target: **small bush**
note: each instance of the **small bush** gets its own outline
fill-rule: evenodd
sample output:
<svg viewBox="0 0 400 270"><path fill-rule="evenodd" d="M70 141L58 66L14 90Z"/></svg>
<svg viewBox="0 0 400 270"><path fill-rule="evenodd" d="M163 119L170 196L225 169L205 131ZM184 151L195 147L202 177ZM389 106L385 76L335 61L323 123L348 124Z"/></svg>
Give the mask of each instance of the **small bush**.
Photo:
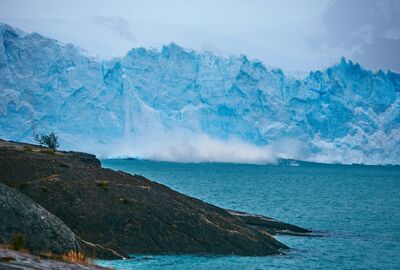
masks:
<svg viewBox="0 0 400 270"><path fill-rule="evenodd" d="M56 136L53 132L48 135L40 135L42 136L37 135L35 136L35 140L42 146L47 146L47 147L56 151L59 146L58 140L58 136Z"/></svg>
<svg viewBox="0 0 400 270"><path fill-rule="evenodd" d="M14 233L11 237L11 242L10 244L12 249L17 250L17 251L25 248L26 240L26 236L24 234L20 233Z"/></svg>
<svg viewBox="0 0 400 270"><path fill-rule="evenodd" d="M108 182L109 181L105 181L104 180L100 181L97 181L96 184L97 186L105 190L108 190L109 189Z"/></svg>

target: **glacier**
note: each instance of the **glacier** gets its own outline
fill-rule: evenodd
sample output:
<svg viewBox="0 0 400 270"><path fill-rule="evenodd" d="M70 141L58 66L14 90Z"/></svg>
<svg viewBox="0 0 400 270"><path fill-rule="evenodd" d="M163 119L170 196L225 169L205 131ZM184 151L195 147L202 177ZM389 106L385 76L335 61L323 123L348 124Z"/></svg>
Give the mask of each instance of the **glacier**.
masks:
<svg viewBox="0 0 400 270"><path fill-rule="evenodd" d="M325 69L313 71L301 78L289 75L279 68L268 68L260 61L250 60L245 56L222 57L209 52L198 52L182 48L173 43L158 49L133 48L125 56L104 61L90 56L71 44L64 44L36 33L26 33L5 24L0 24L0 138L11 140L32 142L35 134L54 132L58 135L62 148L91 152L103 157L136 157L160 160L191 162L211 161L256 163L273 162L280 158L296 159L328 163L400 164L400 75L391 71L371 71L352 61L342 58L340 62Z"/></svg>

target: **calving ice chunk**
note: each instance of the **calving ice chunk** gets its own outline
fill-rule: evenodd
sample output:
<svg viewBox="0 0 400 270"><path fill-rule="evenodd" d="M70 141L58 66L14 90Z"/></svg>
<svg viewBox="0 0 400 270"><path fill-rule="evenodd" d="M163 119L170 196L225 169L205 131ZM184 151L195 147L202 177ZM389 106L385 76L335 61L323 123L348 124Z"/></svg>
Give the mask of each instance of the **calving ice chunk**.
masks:
<svg viewBox="0 0 400 270"><path fill-rule="evenodd" d="M278 158L291 158L325 162L380 164L400 164L400 75L390 71L372 72L350 61L343 59L337 64L324 70L312 72L300 79L286 75L282 70L266 68L262 62L248 60L245 56L224 58L208 52L202 53L183 49L175 44L166 45L159 51L140 48L132 49L123 57L107 61L100 61L84 55L74 45L65 45L35 33L28 35L3 24L0 31L0 137L11 140L24 141L33 141L34 134L54 131L59 137L61 148L88 151L104 156L135 156L155 159L181 161L209 161L272 162Z"/></svg>

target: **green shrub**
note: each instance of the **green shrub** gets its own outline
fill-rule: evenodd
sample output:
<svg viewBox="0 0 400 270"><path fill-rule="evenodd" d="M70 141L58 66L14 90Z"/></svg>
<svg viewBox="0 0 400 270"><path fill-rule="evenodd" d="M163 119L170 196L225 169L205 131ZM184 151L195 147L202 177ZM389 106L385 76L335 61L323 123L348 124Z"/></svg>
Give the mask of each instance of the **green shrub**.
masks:
<svg viewBox="0 0 400 270"><path fill-rule="evenodd" d="M58 140L58 136L56 136L53 132L48 135L40 135L42 136L37 135L35 136L35 140L42 146L46 146L51 149L55 151L56 151L59 146Z"/></svg>

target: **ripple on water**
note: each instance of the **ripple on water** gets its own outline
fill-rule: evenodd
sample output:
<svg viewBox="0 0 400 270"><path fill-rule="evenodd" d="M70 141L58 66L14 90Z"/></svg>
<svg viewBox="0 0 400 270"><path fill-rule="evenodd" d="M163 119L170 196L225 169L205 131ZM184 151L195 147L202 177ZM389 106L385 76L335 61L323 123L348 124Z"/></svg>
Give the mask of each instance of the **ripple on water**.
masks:
<svg viewBox="0 0 400 270"><path fill-rule="evenodd" d="M325 236L305 238L301 237L279 236L278 239L293 248L287 255L263 257L218 256L150 256L136 255L137 259L117 261L99 261L99 265L110 266L121 269L267 269L398 269L400 262L400 166L358 166L328 165L297 162L298 166L289 166L230 164L213 163L187 164L133 160L102 160L103 166L143 175L151 179L167 185L183 193L193 196L222 207L266 215L308 228L319 230Z"/></svg>

